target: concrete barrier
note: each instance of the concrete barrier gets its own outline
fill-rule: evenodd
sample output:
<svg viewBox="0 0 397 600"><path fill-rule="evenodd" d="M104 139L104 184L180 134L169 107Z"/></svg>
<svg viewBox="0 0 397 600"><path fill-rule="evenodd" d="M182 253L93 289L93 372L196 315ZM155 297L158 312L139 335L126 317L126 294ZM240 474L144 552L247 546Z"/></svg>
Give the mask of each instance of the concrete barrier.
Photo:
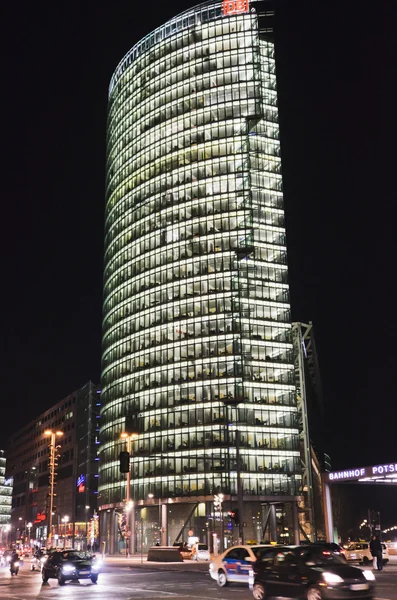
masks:
<svg viewBox="0 0 397 600"><path fill-rule="evenodd" d="M149 548L147 559L148 561L159 562L183 562L183 559L179 551L179 547L167 546L155 546Z"/></svg>

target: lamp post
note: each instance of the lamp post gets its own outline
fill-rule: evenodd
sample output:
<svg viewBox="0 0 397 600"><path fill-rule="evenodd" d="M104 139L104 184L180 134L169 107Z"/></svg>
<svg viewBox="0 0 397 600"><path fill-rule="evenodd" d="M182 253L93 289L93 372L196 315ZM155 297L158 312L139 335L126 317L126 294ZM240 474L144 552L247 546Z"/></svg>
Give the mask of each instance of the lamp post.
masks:
<svg viewBox="0 0 397 600"><path fill-rule="evenodd" d="M69 516L66 515L61 519L64 524L65 524L64 537L64 542L63 546L65 550L66 544L67 526L67 524L69 521Z"/></svg>
<svg viewBox="0 0 397 600"><path fill-rule="evenodd" d="M17 533L19 530L19 535L17 535L17 538L21 540L23 538L21 537L22 531L22 524L23 518L21 517L18 518L19 523L19 527L17 529Z"/></svg>
<svg viewBox="0 0 397 600"><path fill-rule="evenodd" d="M11 529L11 525L9 524L8 523L5 527L6 535L6 548L8 548L9 542L9 533Z"/></svg>
<svg viewBox="0 0 397 600"><path fill-rule="evenodd" d="M30 522L26 525L28 532L28 541L29 549L31 546L31 533L32 523Z"/></svg>
<svg viewBox="0 0 397 600"><path fill-rule="evenodd" d="M58 431L46 430L43 435L50 436L50 443L49 447L50 451L50 483L49 481L50 489L50 504L48 516L47 546L51 547L52 529L52 519L53 515L54 495L55 475L56 457L56 448L55 444L57 436L62 436L64 432Z"/></svg>
<svg viewBox="0 0 397 600"><path fill-rule="evenodd" d="M130 519L130 511L132 507L133 503L130 498L130 491L131 477L130 462L128 462L128 470L126 480L126 497L125 502L126 522L125 526L126 548L126 557L129 558L130 554L130 539L129 541L130 533L129 521ZM130 461L131 453L131 444L132 440L137 438L138 434L134 433L130 434L126 432L120 433L120 438L126 440L126 450L128 454L128 461Z"/></svg>
<svg viewBox="0 0 397 600"><path fill-rule="evenodd" d="M89 504L88 506L87 504L85 507L85 529L86 547L86 552L88 549L88 511L90 508Z"/></svg>
<svg viewBox="0 0 397 600"><path fill-rule="evenodd" d="M214 507L215 511L218 509L220 513L220 525L221 529L220 542L220 552L222 553L224 549L224 541L223 520L223 509L222 504L224 499L224 495L222 493L218 493L220 494L214 495Z"/></svg>
<svg viewBox="0 0 397 600"><path fill-rule="evenodd" d="M158 501L159 513L159 527L160 541L160 545L164 545L163 542L163 536L162 517L162 505L160 497ZM154 499L154 495L153 493L149 493L148 496L149 499Z"/></svg>

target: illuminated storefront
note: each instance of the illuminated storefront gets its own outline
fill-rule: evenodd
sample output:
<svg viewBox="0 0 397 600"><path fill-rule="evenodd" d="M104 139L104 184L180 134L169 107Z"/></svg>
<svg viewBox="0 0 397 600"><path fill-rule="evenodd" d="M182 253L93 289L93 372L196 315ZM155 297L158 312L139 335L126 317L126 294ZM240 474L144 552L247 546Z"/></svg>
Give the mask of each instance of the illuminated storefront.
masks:
<svg viewBox="0 0 397 600"><path fill-rule="evenodd" d="M103 514L103 531L111 550L116 551L126 484L119 470L119 454L125 447L121 432L138 433L131 443L131 499L148 511L168 514L168 542L172 542L181 528L170 526L177 514L188 516L194 502L198 527L208 527L208 518L217 519L211 508L214 494L223 493L225 510L236 506L237 484L236 433L240 438L240 464L247 538L257 537L264 504L275 497L293 503L300 492L301 477L292 351L274 50L272 38L272 13L265 2L241 1L204 3L175 17L137 43L118 65L110 85L108 120L101 431L99 508Z"/></svg>

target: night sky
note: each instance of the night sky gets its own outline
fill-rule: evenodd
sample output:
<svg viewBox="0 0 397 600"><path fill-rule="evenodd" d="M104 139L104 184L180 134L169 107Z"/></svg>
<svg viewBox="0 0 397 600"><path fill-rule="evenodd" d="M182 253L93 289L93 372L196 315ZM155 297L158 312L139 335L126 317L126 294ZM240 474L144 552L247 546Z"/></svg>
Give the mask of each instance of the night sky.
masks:
<svg viewBox="0 0 397 600"><path fill-rule="evenodd" d="M327 420L327 446L334 469L397 461L395 438L396 397L394 377L397 337L395 310L395 186L388 175L395 173L395 145L391 143L390 129L397 98L395 83L395 35L392 25L393 3L337 2L279 0L277 39L280 123L293 321L313 321L324 392ZM0 423L0 448L7 445L8 435L90 379L97 383L100 377L106 105L108 83L120 59L139 39L170 18L195 4L192 0L170 2L142 2L83 3L13 2L3 7L2 114L2 239L3 243L2 292L2 401L7 410ZM397 490L375 492L392 522Z"/></svg>

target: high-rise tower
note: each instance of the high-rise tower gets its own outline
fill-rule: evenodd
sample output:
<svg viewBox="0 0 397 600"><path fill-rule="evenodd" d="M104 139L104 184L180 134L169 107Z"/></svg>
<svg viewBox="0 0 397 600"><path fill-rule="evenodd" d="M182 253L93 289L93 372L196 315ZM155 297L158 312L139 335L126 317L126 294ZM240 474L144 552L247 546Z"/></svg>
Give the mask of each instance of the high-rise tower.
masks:
<svg viewBox="0 0 397 600"><path fill-rule="evenodd" d="M182 522L206 542L205 529L217 531L223 547L238 537L232 523L226 520L227 509L237 508L239 482L247 539L261 539L270 514L272 538L276 536L275 502L279 502L279 515L290 527L301 482L287 270L273 31L273 12L267 1L234 0L203 3L173 18L137 43L118 65L110 84L108 119L101 433L100 494L102 529L112 552L123 537L123 508L127 496L117 457L125 447L121 432L138 434L131 440L131 498L135 503L131 524L134 549L134 518L144 520L147 531L161 524L169 543L183 534ZM213 511L213 496L224 494L223 511Z"/></svg>

